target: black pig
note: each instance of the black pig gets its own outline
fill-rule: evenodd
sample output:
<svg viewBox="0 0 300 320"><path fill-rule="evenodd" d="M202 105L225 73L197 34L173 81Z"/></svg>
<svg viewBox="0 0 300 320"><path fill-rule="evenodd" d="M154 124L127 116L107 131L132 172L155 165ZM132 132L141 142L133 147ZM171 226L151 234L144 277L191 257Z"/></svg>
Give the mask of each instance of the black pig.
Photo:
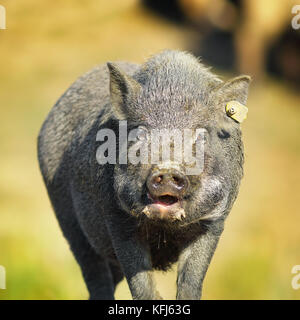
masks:
<svg viewBox="0 0 300 320"><path fill-rule="evenodd" d="M43 124L38 140L38 152L40 167L57 219L75 257L81 268L91 299L113 299L116 286L125 276L134 299L160 299L152 275L152 269L166 270L178 260L177 299L200 299L203 280L223 229L224 221L236 199L243 172L243 145L241 139L240 124L225 113L226 102L234 100L245 105L250 78L245 75L224 82L219 79L189 53L167 50L154 56L142 65L127 63L111 63L97 67L77 80L58 101ZM137 163L98 164L97 153L101 144L97 136L100 129L112 129L116 134L117 160L124 142L119 140L119 120L127 120L127 132L136 128L136 140L128 142L128 149L138 141L148 142L151 129L175 129L182 133L185 129L204 128L204 159L203 170L198 175L186 175L186 164L173 161L161 161L157 164ZM104 156L108 156L108 149Z"/></svg>

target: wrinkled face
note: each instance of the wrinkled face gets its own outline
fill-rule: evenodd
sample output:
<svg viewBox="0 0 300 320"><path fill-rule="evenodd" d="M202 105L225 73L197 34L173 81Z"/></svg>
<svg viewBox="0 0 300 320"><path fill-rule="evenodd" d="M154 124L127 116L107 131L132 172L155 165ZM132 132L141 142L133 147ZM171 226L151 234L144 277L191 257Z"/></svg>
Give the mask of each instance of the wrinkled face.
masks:
<svg viewBox="0 0 300 320"><path fill-rule="evenodd" d="M163 86L154 88L149 85L141 83L124 74L113 65L109 65L111 80L111 97L116 117L120 120L127 120L127 164L117 164L114 173L114 185L121 207L130 214L139 217L147 218L157 222L183 225L203 219L216 219L226 214L231 207L237 195L240 180L242 176L243 156L243 148L241 138L240 125L227 115L225 111L225 104L231 100L238 100L244 104L246 98L249 79L245 77L241 77L224 84L219 82L207 85L206 97L189 94L188 90L183 95L173 91L170 95L170 88ZM121 149L122 142L118 141Z"/></svg>

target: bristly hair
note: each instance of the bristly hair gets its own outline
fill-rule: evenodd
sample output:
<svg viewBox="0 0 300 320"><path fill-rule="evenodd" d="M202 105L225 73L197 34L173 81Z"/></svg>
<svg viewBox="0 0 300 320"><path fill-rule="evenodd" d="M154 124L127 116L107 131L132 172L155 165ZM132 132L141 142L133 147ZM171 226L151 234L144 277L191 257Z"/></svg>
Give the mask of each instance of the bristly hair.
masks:
<svg viewBox="0 0 300 320"><path fill-rule="evenodd" d="M161 75L164 79L166 76L174 76L178 77L178 72L182 71L191 75L197 76L197 78L202 77L208 80L219 82L222 82L216 75L211 72L211 68L203 65L201 61L200 57L196 57L190 53L186 51L168 50L164 50L159 53L151 56L142 66L136 76L141 83L146 83L155 73L157 76Z"/></svg>

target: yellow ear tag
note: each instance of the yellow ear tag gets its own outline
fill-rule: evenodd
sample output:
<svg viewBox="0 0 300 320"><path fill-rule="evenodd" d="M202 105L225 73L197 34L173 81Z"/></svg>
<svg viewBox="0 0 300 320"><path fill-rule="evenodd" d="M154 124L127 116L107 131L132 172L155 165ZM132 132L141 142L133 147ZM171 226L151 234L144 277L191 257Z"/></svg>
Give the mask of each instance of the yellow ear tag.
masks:
<svg viewBox="0 0 300 320"><path fill-rule="evenodd" d="M226 112L227 115L236 121L240 123L244 121L245 120L247 116L248 108L244 105L240 103L237 101L231 101L227 103L225 108Z"/></svg>

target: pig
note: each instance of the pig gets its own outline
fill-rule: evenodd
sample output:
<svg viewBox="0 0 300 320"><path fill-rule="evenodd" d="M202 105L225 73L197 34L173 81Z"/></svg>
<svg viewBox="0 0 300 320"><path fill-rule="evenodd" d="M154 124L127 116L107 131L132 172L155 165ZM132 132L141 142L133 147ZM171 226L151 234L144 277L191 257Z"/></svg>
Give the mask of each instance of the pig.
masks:
<svg viewBox="0 0 300 320"><path fill-rule="evenodd" d="M154 270L169 270L174 263L178 263L177 288L176 298L180 300L200 299L203 281L224 226L224 222L237 196L243 172L244 158L240 124L227 114L224 107L228 101L236 101L246 105L250 78L242 75L227 81L221 80L190 53L173 50L164 50L148 59L144 64L117 62L98 66L82 76L65 92L52 109L43 124L38 137L38 158L42 175L59 224L79 265L91 299L113 299L117 284L125 277L128 283L133 299L153 300L161 298L152 275ZM97 153L103 144L96 136L103 129L108 129L116 133L116 151L119 156L124 142L119 140L120 121L126 121L127 131L136 130L136 140L127 142L129 148L139 141L148 142L150 132L155 129L175 129L181 132L187 129L203 128L204 159L203 168L199 174L187 175L184 161L178 163L174 160L156 163L109 163L99 164Z"/></svg>

